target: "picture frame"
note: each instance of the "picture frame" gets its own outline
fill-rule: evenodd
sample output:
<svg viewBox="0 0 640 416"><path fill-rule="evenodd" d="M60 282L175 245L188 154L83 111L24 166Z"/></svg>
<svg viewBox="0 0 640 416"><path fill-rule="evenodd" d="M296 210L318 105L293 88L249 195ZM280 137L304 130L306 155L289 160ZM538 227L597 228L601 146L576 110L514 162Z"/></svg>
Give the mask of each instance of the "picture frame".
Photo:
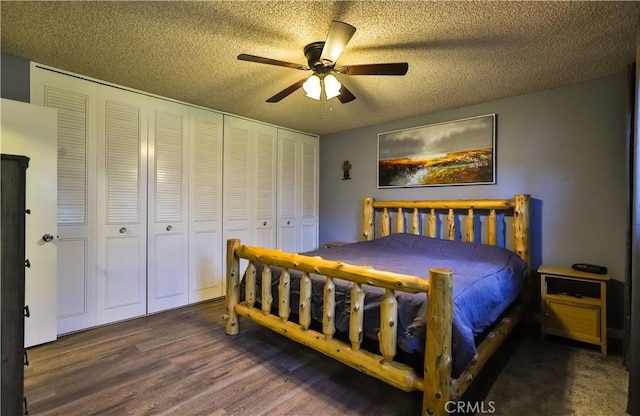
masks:
<svg viewBox="0 0 640 416"><path fill-rule="evenodd" d="M378 133L378 188L496 184L496 159L495 155L496 129L496 113L478 116L382 133Z"/></svg>

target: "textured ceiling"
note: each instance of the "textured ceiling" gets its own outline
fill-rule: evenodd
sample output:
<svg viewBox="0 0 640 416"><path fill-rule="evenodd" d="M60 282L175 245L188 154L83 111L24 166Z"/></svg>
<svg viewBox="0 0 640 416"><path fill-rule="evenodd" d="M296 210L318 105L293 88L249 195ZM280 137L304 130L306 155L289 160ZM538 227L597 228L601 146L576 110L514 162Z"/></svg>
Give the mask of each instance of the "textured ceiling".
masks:
<svg viewBox="0 0 640 416"><path fill-rule="evenodd" d="M323 134L416 116L602 77L625 71L635 56L636 25L640 15L640 2L379 2L365 1L267 2L187 1L148 2L2 1L1 6L1 52L109 82L302 131ZM345 21L358 29L336 65L408 61L409 70L406 76L339 76L358 99L349 103L320 103L305 97L301 89L275 105L264 100L306 76L309 72L236 60L241 52L305 65L304 45L324 40L332 20Z"/></svg>

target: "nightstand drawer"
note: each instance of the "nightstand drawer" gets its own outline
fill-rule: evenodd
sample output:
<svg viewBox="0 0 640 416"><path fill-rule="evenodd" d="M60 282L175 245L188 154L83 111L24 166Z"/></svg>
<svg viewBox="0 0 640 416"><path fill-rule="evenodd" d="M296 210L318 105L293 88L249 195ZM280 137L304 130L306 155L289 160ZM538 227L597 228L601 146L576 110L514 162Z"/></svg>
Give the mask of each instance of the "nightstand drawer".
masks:
<svg viewBox="0 0 640 416"><path fill-rule="evenodd" d="M600 313L601 308L596 306L572 304L566 302L551 300L547 300L545 309L546 331L548 333L561 336L567 336L571 338L587 342L600 343L601 339L601 331L600 324L601 320Z"/></svg>

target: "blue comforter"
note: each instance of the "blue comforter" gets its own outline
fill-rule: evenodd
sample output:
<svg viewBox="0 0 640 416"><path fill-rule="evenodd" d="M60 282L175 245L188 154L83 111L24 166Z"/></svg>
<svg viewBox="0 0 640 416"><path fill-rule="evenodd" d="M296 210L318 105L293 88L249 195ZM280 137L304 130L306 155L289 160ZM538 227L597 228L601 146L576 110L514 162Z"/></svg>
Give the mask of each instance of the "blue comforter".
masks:
<svg viewBox="0 0 640 416"><path fill-rule="evenodd" d="M446 268L453 271L453 290L452 377L457 378L476 354L475 336L486 330L517 297L522 286L526 263L510 250L495 246L436 239L409 234L393 234L378 239L304 253L311 256L320 256L328 260L337 260L356 265L368 265L377 269L420 276L428 281L429 269L435 267ZM422 294L409 294L398 291L398 347L407 353L424 353L426 320L426 296ZM365 296L364 329L366 337L376 341L379 328L379 305L385 290L363 285ZM338 331L348 332L351 282L335 278L336 292L335 324ZM312 275L312 319L322 321L322 293L324 277ZM299 297L299 284L292 270L291 287L291 305L297 305ZM277 274L274 269L273 296L277 300Z"/></svg>

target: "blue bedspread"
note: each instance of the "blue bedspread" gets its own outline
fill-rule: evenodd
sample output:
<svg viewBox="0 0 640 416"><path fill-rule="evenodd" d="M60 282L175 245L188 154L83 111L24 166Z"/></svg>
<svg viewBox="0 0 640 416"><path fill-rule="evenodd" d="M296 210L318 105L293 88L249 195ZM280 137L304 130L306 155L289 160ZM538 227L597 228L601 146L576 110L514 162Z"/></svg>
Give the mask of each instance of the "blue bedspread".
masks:
<svg viewBox="0 0 640 416"><path fill-rule="evenodd" d="M340 260L351 264L372 266L377 269L420 276L428 280L429 269L435 267L453 270L453 290L452 377L457 378L477 352L474 338L494 322L517 297L523 284L526 263L513 252L497 246L442 240L409 234L394 234L378 239L304 253L313 256L318 255L328 260ZM426 320L426 296L422 294L410 294L397 291L398 307L398 347L407 353L424 353ZM365 296L364 329L366 337L376 340L379 329L379 305L385 290L363 285ZM336 292L335 322L337 331L348 332L351 282L335 278ZM318 320L322 319L322 290L325 280L320 276L312 276L312 318ZM291 286L291 305L297 305L299 297L299 284L292 273ZM277 299L277 280L274 275L273 297Z"/></svg>

